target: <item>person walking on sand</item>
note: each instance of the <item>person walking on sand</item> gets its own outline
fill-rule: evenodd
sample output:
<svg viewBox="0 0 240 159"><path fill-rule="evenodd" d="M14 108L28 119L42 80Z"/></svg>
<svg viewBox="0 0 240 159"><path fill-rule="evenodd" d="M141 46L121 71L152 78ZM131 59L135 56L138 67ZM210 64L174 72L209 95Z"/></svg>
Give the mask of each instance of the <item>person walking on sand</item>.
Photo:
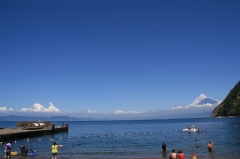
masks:
<svg viewBox="0 0 240 159"><path fill-rule="evenodd" d="M180 159L184 159L184 154L181 149L180 151L179 149L178 154L178 158Z"/></svg>
<svg viewBox="0 0 240 159"><path fill-rule="evenodd" d="M52 151L52 159L57 159L58 147L58 146L55 141L51 147Z"/></svg>
<svg viewBox="0 0 240 159"><path fill-rule="evenodd" d="M210 141L209 140L208 147L209 152L213 151L214 147L213 143Z"/></svg>
<svg viewBox="0 0 240 159"><path fill-rule="evenodd" d="M170 153L169 159L177 159L177 152L176 154L175 149L173 149L171 155Z"/></svg>

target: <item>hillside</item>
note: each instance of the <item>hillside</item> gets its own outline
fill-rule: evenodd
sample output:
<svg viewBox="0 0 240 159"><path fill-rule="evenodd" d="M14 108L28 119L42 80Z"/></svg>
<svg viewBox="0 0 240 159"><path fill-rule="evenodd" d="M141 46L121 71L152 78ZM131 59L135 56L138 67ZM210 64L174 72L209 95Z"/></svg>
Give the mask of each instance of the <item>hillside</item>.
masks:
<svg viewBox="0 0 240 159"><path fill-rule="evenodd" d="M240 116L240 80L235 86L229 93L225 99L213 110L211 117L228 116Z"/></svg>

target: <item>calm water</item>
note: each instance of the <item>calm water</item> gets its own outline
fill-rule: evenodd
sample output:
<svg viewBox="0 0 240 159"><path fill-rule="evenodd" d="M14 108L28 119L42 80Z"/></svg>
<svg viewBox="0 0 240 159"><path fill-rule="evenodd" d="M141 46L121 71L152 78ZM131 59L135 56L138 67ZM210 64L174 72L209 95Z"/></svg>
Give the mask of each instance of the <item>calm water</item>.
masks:
<svg viewBox="0 0 240 159"><path fill-rule="evenodd" d="M186 158L190 158L193 153L197 153L197 159L202 158L207 159L214 158L218 159L223 158L228 159L239 159L240 135L240 118L201 118L199 119L186 119L152 120L126 121L89 121L67 122L69 125L69 132L52 135L48 135L26 139L24 139L13 141L13 150L18 151L20 144L22 144L37 151L37 158L51 158L51 146L54 141L65 146L61 149L59 149L58 158L168 158L164 155L168 155L172 149L178 150L181 149L185 154ZM181 132L182 129L193 125L200 128L204 131L196 133ZM15 127L17 122L6 122L0 121L0 127ZM215 152L208 153L207 146L209 139L215 144ZM168 150L168 154L163 154L161 151L161 145L163 141L167 144ZM61 125L63 122L56 122L56 125ZM4 156L2 147L2 152L0 149L0 155ZM198 144L198 149L194 146ZM3 146L6 143L2 143Z"/></svg>

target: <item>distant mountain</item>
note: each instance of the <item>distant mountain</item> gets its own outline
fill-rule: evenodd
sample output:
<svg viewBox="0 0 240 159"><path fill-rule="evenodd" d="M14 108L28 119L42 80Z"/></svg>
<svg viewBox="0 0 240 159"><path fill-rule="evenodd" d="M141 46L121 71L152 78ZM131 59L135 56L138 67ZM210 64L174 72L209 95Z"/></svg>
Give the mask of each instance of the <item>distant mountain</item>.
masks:
<svg viewBox="0 0 240 159"><path fill-rule="evenodd" d="M28 116L20 116L14 115L11 115L7 116L2 116L0 117L0 121L40 121L38 120L47 121L77 121L88 120L84 118L80 118L65 116L58 116L44 117Z"/></svg>
<svg viewBox="0 0 240 159"><path fill-rule="evenodd" d="M211 117L228 116L240 116L240 80L235 86L229 93L225 99L213 110Z"/></svg>
<svg viewBox="0 0 240 159"><path fill-rule="evenodd" d="M203 100L198 103L198 105L209 104L214 104L218 103L218 102L210 98L204 98Z"/></svg>

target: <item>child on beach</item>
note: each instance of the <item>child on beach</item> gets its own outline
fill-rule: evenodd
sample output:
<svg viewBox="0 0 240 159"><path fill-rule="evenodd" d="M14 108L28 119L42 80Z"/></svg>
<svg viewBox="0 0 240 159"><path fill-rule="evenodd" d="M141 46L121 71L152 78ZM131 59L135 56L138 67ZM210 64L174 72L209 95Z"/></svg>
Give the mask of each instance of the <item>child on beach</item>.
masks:
<svg viewBox="0 0 240 159"><path fill-rule="evenodd" d="M178 157L180 159L184 159L184 154L181 149L180 151L179 149L178 154L179 152Z"/></svg>

